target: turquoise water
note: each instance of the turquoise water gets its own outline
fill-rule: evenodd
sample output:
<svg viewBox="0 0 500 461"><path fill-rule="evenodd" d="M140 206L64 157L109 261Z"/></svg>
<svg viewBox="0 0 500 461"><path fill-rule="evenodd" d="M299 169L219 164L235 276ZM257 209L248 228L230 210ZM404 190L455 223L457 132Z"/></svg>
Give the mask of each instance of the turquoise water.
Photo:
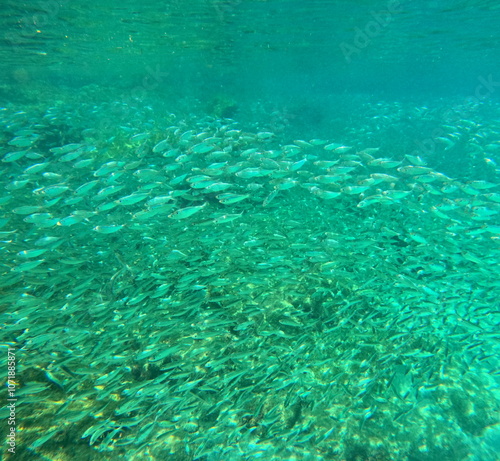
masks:
<svg viewBox="0 0 500 461"><path fill-rule="evenodd" d="M500 219L500 89L498 9L496 2L314 1L227 1L86 3L50 0L46 2L3 2L0 54L0 229L2 454L5 459L96 460L182 460L495 461L500 459L499 265Z"/></svg>

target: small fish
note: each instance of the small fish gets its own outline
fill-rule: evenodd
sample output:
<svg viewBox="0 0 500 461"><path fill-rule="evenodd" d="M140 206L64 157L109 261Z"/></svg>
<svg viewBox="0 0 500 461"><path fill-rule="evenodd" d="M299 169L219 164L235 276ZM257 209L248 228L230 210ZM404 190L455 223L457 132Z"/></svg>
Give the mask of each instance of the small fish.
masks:
<svg viewBox="0 0 500 461"><path fill-rule="evenodd" d="M140 211L131 216L133 220L135 220L144 221L142 220L147 220L161 213L170 212L174 206L175 205L168 205L164 206L159 206L145 210Z"/></svg>
<svg viewBox="0 0 500 461"><path fill-rule="evenodd" d="M80 144L74 143L72 144L68 144L64 146L49 149L50 151L51 152L57 155L60 155L68 153L76 150L82 147L84 145Z"/></svg>
<svg viewBox="0 0 500 461"><path fill-rule="evenodd" d="M56 244L57 242L62 243L62 241L60 237L48 236L46 237L42 237L35 241L35 246L47 246Z"/></svg>
<svg viewBox="0 0 500 461"><path fill-rule="evenodd" d="M24 173L29 174L34 174L39 172L42 171L47 168L50 164L49 162L44 162L46 163L42 163L34 164L24 170Z"/></svg>
<svg viewBox="0 0 500 461"><path fill-rule="evenodd" d="M498 203L500 203L500 193L486 193L488 194L484 194L483 197L491 201Z"/></svg>
<svg viewBox="0 0 500 461"><path fill-rule="evenodd" d="M112 185L102 189L97 192L96 197L100 198L104 198L112 195L115 194L124 189L125 185Z"/></svg>
<svg viewBox="0 0 500 461"><path fill-rule="evenodd" d="M368 162L368 165L373 166L377 166L381 167L385 169L389 169L394 168L400 165L402 161L395 161L388 159L380 158L378 158Z"/></svg>
<svg viewBox="0 0 500 461"><path fill-rule="evenodd" d="M93 157L89 159L86 159L80 160L73 165L73 168L80 169L86 168L87 167L91 165L94 161Z"/></svg>
<svg viewBox="0 0 500 461"><path fill-rule="evenodd" d="M2 159L2 162L8 163L17 161L18 160L25 156L28 151L24 150L25 151L18 151L10 152L6 153Z"/></svg>
<svg viewBox="0 0 500 461"><path fill-rule="evenodd" d="M32 250L28 250L20 251L17 255L23 258L30 258L39 256L45 253L49 249L34 249Z"/></svg>
<svg viewBox="0 0 500 461"><path fill-rule="evenodd" d="M27 215L40 212L43 208L40 206L20 206L22 207L17 207L12 210L13 213L23 215Z"/></svg>
<svg viewBox="0 0 500 461"><path fill-rule="evenodd" d="M66 154L62 156L58 159L58 161L63 162L68 162L72 161L76 159L83 154L83 151L78 149L74 151Z"/></svg>
<svg viewBox="0 0 500 461"><path fill-rule="evenodd" d="M412 232L410 233L409 234L410 238L416 242L421 244L428 245L428 241L422 236L416 233Z"/></svg>
<svg viewBox="0 0 500 461"><path fill-rule="evenodd" d="M166 150L170 147L170 144L168 138L159 142L154 146L152 150L154 153L158 153L162 152Z"/></svg>
<svg viewBox="0 0 500 461"><path fill-rule="evenodd" d="M272 170L268 170L259 168L246 168L236 173L236 176L246 179L266 176L272 173Z"/></svg>
<svg viewBox="0 0 500 461"><path fill-rule="evenodd" d="M97 170L94 172L94 176L97 177L103 177L109 175L109 174L114 172L125 165L125 162L119 162L113 161L107 163L103 165Z"/></svg>
<svg viewBox="0 0 500 461"><path fill-rule="evenodd" d="M391 175L380 173L374 173L369 176L377 181L386 182L395 182L399 181L399 178L396 177Z"/></svg>
<svg viewBox="0 0 500 461"><path fill-rule="evenodd" d="M93 230L99 233L104 234L111 234L119 231L125 226L123 225L105 225L101 226L97 226L93 228Z"/></svg>
<svg viewBox="0 0 500 461"><path fill-rule="evenodd" d="M274 190L267 196L263 202L263 207L267 207L274 199L278 194L279 192L279 190Z"/></svg>
<svg viewBox="0 0 500 461"><path fill-rule="evenodd" d="M173 213L167 216L170 218L178 220L185 219L189 217L202 210L206 205L205 203L204 205L200 206L195 206L183 208L177 210Z"/></svg>
<svg viewBox="0 0 500 461"><path fill-rule="evenodd" d="M38 137L15 137L7 143L8 145L18 147L29 147L33 145L37 138Z"/></svg>
<svg viewBox="0 0 500 461"><path fill-rule="evenodd" d="M432 169L427 167L421 166L408 165L408 166L401 167L396 170L399 171L399 172L413 176L416 175L420 175L428 173L432 171Z"/></svg>
<svg viewBox="0 0 500 461"><path fill-rule="evenodd" d="M35 213L31 214L22 220L28 223L39 223L48 220L52 218L52 215L49 213Z"/></svg>
<svg viewBox="0 0 500 461"><path fill-rule="evenodd" d="M216 218L212 221L214 224L219 224L231 222L241 217L242 213L238 214L227 214L220 216Z"/></svg>
<svg viewBox="0 0 500 461"><path fill-rule="evenodd" d="M279 182L274 187L278 190L286 190L290 189L299 185L299 182L295 180L287 179L283 179L285 180L279 180Z"/></svg>
<svg viewBox="0 0 500 461"><path fill-rule="evenodd" d="M473 188L478 190L482 190L494 188L498 186L497 184L482 180L477 180L475 181L471 181L466 184L470 185Z"/></svg>
<svg viewBox="0 0 500 461"><path fill-rule="evenodd" d="M405 155L406 158L412 165L417 166L426 166L427 162L423 159L421 157L407 154L408 155Z"/></svg>
<svg viewBox="0 0 500 461"><path fill-rule="evenodd" d="M302 167L307 161L307 159L303 159L301 160L296 162L292 164L289 168L290 171L296 171Z"/></svg>
<svg viewBox="0 0 500 461"><path fill-rule="evenodd" d="M317 196L324 200L329 200L334 199L342 195L340 192L330 191L326 191L321 189L317 187L312 187L311 190L312 193Z"/></svg>
<svg viewBox="0 0 500 461"><path fill-rule="evenodd" d="M144 200L149 197L149 193L135 193L130 195L122 197L121 198L116 200L115 203L122 206L128 206L133 205L139 202Z"/></svg>
<svg viewBox="0 0 500 461"><path fill-rule="evenodd" d="M339 182L342 180L342 176L336 175L321 175L313 178L314 181L323 184L334 184Z"/></svg>
<svg viewBox="0 0 500 461"><path fill-rule="evenodd" d="M57 434L64 430L61 428L54 428L56 429L49 430L46 434L39 438L38 438L32 443L31 444L29 448L33 450L40 447L55 436Z"/></svg>
<svg viewBox="0 0 500 461"><path fill-rule="evenodd" d="M215 149L214 145L203 143L201 143L194 146L190 149L191 152L197 154L202 154L207 153Z"/></svg>
<svg viewBox="0 0 500 461"><path fill-rule="evenodd" d="M75 191L75 195L79 196L86 195L95 187L99 184L99 180L95 180L86 183L78 187Z"/></svg>
<svg viewBox="0 0 500 461"><path fill-rule="evenodd" d="M143 141L149 138L150 135L147 133L138 133L130 138L131 141Z"/></svg>
<svg viewBox="0 0 500 461"><path fill-rule="evenodd" d="M357 195L362 193L369 189L369 186L348 186L343 188L342 187L341 192L342 192L349 195Z"/></svg>
<svg viewBox="0 0 500 461"><path fill-rule="evenodd" d="M34 260L36 261L31 261L23 263L13 268L12 267L12 271L17 272L27 272L33 269L34 269L40 265L45 261L43 260Z"/></svg>
<svg viewBox="0 0 500 461"><path fill-rule="evenodd" d="M224 194L217 195L217 199L218 199L220 203L228 205L236 203L246 199L250 197L250 194L242 195L230 193L226 193Z"/></svg>
<svg viewBox="0 0 500 461"><path fill-rule="evenodd" d="M390 189L392 190L386 190L382 192L383 195L390 198L391 199L395 200L399 200L404 198L412 194L412 191L396 190Z"/></svg>
<svg viewBox="0 0 500 461"><path fill-rule="evenodd" d="M69 186L57 185L52 185L54 186L49 186L40 188L33 191L34 194L41 194L51 198L56 197L62 194L68 190L69 190Z"/></svg>
<svg viewBox="0 0 500 461"><path fill-rule="evenodd" d="M376 196L371 196L367 197L357 204L358 209L359 208L365 208L376 203L387 204L395 203L395 201L389 197L387 197L383 195L378 195Z"/></svg>
<svg viewBox="0 0 500 461"><path fill-rule="evenodd" d="M58 221L57 225L60 226L64 227L68 227L79 223L83 221L84 217L70 215Z"/></svg>
<svg viewBox="0 0 500 461"><path fill-rule="evenodd" d="M328 151L332 151L341 147L343 147L343 145L338 143L331 143L324 146L324 149Z"/></svg>
<svg viewBox="0 0 500 461"><path fill-rule="evenodd" d="M208 193L219 192L234 187L233 184L227 183L212 183L212 184L208 186L203 189L203 192Z"/></svg>

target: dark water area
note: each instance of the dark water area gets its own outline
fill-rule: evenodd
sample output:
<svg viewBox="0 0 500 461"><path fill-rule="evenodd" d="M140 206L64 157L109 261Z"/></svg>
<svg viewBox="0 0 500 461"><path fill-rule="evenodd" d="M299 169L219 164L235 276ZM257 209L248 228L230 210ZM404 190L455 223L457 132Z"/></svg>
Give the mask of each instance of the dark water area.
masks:
<svg viewBox="0 0 500 461"><path fill-rule="evenodd" d="M275 92L292 99L300 92L308 96L316 94L381 92L398 97L410 95L468 95L473 93L479 77L498 74L500 38L496 21L498 6L492 1L435 2L377 1L346 2L340 1L312 1L307 3L290 1L173 1L159 7L157 2L101 2L97 5L53 0L44 2L2 2L3 43L2 50L3 80L18 79L64 81L75 86L93 83L110 86L126 87L137 83L152 70L161 84L184 89L182 83L188 83L195 96L202 96L197 91L220 85L235 94L252 92L252 96L271 97Z"/></svg>

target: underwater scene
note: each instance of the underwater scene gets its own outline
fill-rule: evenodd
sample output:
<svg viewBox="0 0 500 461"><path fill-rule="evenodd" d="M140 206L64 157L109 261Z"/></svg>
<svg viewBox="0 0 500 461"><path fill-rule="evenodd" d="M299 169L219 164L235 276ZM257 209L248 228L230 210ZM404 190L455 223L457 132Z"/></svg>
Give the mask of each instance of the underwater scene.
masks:
<svg viewBox="0 0 500 461"><path fill-rule="evenodd" d="M166 1L2 0L0 42L0 356L2 460L109 461L500 461L500 40L500 3L492 0L176 0Z"/></svg>

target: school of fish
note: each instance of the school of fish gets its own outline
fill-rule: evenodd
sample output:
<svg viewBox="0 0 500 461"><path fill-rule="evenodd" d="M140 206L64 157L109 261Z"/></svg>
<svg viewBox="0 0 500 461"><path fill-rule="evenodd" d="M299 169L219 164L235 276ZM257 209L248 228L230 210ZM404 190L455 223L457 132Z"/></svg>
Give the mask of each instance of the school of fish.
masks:
<svg viewBox="0 0 500 461"><path fill-rule="evenodd" d="M500 128L477 118L440 126L443 134L433 141L442 155L467 138L474 161L485 167L474 177L452 177L433 168L433 156L371 145L368 131L352 139L314 139L285 141L269 130L246 130L234 119L154 113L149 107L134 107L134 116L107 127L105 137L97 125L111 107L82 102L78 111L63 102L43 108L6 106L1 108L0 201L2 332L4 343L16 348L18 357L20 442L26 451L51 457L69 439L92 459L252 460L494 460L499 447L500 323Z"/></svg>

